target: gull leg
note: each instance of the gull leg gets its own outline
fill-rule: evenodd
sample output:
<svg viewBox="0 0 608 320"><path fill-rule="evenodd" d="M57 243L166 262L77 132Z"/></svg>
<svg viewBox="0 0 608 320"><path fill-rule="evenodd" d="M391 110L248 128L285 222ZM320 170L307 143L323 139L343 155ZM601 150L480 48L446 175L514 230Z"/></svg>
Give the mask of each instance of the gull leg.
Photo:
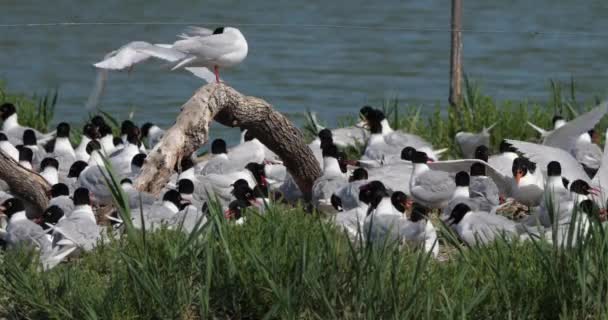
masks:
<svg viewBox="0 0 608 320"><path fill-rule="evenodd" d="M216 82L219 83L220 83L219 76L219 69L217 65L214 66L214 71L216 78Z"/></svg>

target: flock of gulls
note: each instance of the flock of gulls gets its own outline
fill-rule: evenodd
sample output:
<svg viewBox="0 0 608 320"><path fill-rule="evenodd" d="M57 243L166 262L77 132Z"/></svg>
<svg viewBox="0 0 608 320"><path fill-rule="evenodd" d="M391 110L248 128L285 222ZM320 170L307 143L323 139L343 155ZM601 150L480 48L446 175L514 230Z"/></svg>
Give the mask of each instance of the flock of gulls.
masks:
<svg viewBox="0 0 608 320"><path fill-rule="evenodd" d="M463 242L469 245L484 245L500 237L525 240L534 237L562 243L568 234L586 235L591 220L605 217L608 194L601 187L608 185L608 152L599 147L595 127L608 110L605 103L569 121L556 116L549 131L530 123L541 135L541 143L510 140L501 141L499 153L491 154L490 145L491 126L479 132L458 132L454 138L465 158L454 160L440 160L443 151L419 136L392 129L382 111L369 106L359 109L360 122L354 126L330 130L317 125L319 135L308 145L323 171L313 184L311 204L328 222L343 230L353 240L364 238L374 243L392 240L438 255L437 223L441 223L453 229ZM149 230L164 227L190 232L208 219L210 202L218 202L230 223L245 225L250 214L262 214L276 203L296 204L303 200L303 194L277 155L247 131L242 131L240 143L229 148L223 139L212 140L208 157L184 157L159 196L137 191L133 186L150 151L157 149L165 130L149 122L139 127L129 120L123 122L118 136L102 116L93 116L82 128L82 141L77 145L70 144L70 124L60 123L54 132L45 134L19 124L16 107L11 102L0 105L0 116L3 121L0 137L0 151L25 168L39 174L51 185L49 206L41 217L33 215L27 204L13 195L5 183L0 194L0 237L6 247L33 246L39 249L42 265L46 270L66 259L94 249L99 242L120 234L125 223L112 207L112 191L106 182L108 163L119 180L133 215L131 223L135 227ZM107 56L96 67L121 70L152 57L162 58L175 64L172 68L213 68L216 81L220 81L218 68L238 64L247 54L247 42L237 29L227 27L213 30L193 27L172 45L154 45L142 42L132 42ZM497 213L514 202L528 207L525 217L516 221ZM343 148L362 145L366 147L360 159L349 159ZM439 212L439 219L430 219L432 212Z"/></svg>

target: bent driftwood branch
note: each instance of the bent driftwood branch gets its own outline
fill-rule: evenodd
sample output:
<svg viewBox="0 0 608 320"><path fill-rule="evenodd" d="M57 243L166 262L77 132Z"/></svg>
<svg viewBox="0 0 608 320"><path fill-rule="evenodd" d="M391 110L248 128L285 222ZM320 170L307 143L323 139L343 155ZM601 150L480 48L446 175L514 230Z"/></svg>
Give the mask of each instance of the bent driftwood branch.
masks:
<svg viewBox="0 0 608 320"><path fill-rule="evenodd" d="M309 198L314 181L320 174L320 168L311 150L305 143L301 132L282 114L274 110L268 102L256 97L245 96L229 86L222 84L212 83L202 87L183 105L175 123L165 134L162 140L147 158L140 175L135 184L138 190L157 194L168 180L174 171L175 164L183 158L189 156L207 142L209 135L209 126L213 119L226 126L237 127L248 130L272 151L279 156L305 196Z"/></svg>
<svg viewBox="0 0 608 320"><path fill-rule="evenodd" d="M24 200L29 204L28 209L28 216L41 216L47 206L49 201L48 197L51 187L49 183L42 177L36 173L27 169L20 165L10 157L0 150L0 179L5 181L8 185L13 195Z"/></svg>

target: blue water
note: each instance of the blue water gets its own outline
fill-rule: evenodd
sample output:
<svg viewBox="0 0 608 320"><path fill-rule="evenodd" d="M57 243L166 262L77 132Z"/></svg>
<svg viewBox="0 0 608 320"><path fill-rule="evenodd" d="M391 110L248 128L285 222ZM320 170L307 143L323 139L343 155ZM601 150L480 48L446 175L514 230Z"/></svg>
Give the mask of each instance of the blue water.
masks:
<svg viewBox="0 0 608 320"><path fill-rule="evenodd" d="M0 4L0 24L71 22L183 22L212 27L225 24L239 26L249 42L249 55L243 64L222 74L225 81L245 94L262 97L300 124L307 109L315 110L332 126L340 116L353 114L365 103L379 104L383 99L396 97L410 104L422 104L432 111L437 103L445 104L448 92L449 48L450 5L449 1L291 1L202 1L186 0L162 1L67 1L2 0ZM608 1L475 1L465 0L463 28L482 31L505 31L464 33L464 68L466 73L482 84L483 91L499 99L544 101L548 98L548 79L567 81L572 77L577 81L579 100L608 94ZM99 60L107 53L130 41L172 42L186 25L142 25L38 27L0 27L0 79L6 80L9 90L44 93L48 88L58 87L61 93L57 119L80 123L87 115L81 110L94 82L95 71L91 64ZM134 109L136 122L152 121L164 126L171 125L181 106L203 82L185 72L170 72L160 63L154 61L136 68L132 73L112 73L102 103L103 109L123 118ZM214 126L212 134L234 140L238 134L236 130ZM535 34L521 31L541 31L549 33ZM361 28L328 26L366 26Z"/></svg>

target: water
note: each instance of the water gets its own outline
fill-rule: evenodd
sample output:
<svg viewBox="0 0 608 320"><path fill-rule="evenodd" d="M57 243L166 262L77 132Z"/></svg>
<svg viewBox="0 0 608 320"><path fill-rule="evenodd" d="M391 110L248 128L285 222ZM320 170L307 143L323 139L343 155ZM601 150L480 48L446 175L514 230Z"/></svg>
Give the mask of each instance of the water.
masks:
<svg viewBox="0 0 608 320"><path fill-rule="evenodd" d="M242 65L223 73L224 80L244 94L262 97L301 125L306 109L314 110L332 126L340 116L355 114L364 103L379 104L383 99L396 97L411 104L423 104L431 111L436 104L447 100L450 44L449 32L415 31L376 28L382 26L449 29L450 1L319 1L245 1L227 0L202 2L193 0L155 1L133 1L109 0L80 2L68 1L1 0L0 9L0 24L101 21L124 22L134 21L191 22L212 27L222 24L238 24L249 42L249 56ZM470 77L481 82L484 92L500 99L532 100L541 101L548 98L548 79L567 81L572 77L577 81L579 98L606 97L608 81L608 2L600 0L584 1L467 1L464 10L464 28L477 30L548 31L563 34L499 33L464 33L464 69ZM9 90L44 93L48 88L60 87L60 102L56 119L79 123L87 116L81 109L94 82L95 71L91 64L101 59L105 54L132 40L140 40L160 43L173 41L185 26L175 25L24 27L0 28L0 79L7 80ZM136 122L152 121L166 127L172 124L182 105L203 82L185 72L168 72L157 60L135 69L133 73L112 73L102 103L104 110L123 119L134 107ZM236 130L214 126L212 134L234 140L238 135ZM298 27L294 25L359 25L373 28ZM570 35L570 31L605 35ZM282 24L286 26L252 26L247 24Z"/></svg>

